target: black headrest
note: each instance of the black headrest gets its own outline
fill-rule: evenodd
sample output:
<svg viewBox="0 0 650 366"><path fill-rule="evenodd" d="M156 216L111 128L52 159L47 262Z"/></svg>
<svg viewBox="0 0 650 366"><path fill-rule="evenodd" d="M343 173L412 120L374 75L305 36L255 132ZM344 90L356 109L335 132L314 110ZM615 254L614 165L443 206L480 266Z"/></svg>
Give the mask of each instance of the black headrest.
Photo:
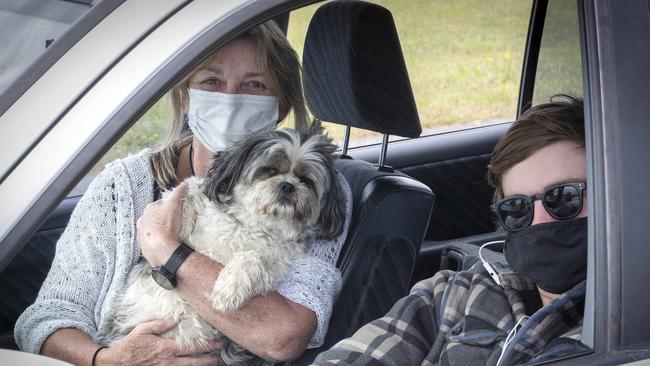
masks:
<svg viewBox="0 0 650 366"><path fill-rule="evenodd" d="M315 13L310 23L305 42L303 57L304 77L304 90L307 103L314 116L322 120L387 134L409 137L418 137L422 131L413 94L397 33L391 13L383 7L362 1L334 1L321 6Z"/></svg>

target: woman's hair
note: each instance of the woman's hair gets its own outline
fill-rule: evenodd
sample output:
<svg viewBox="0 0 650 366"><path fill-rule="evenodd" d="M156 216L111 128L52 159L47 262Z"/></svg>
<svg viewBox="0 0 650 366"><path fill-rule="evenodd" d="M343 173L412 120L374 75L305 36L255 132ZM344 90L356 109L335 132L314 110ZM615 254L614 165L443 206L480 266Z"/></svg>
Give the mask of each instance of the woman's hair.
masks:
<svg viewBox="0 0 650 366"><path fill-rule="evenodd" d="M267 76L272 88L278 92L280 114L293 111L296 130L303 131L307 126L307 111L302 90L300 61L297 54L290 44L285 36L274 21L267 21L238 36L233 40L247 39L253 42L256 51L257 61ZM193 135L187 125L187 121L183 109L184 101L189 100L189 80L194 73L210 62L210 56L172 88L169 93L173 111L172 126L164 142L152 154L150 162L154 178L161 187L169 188L176 184L176 169L180 151L191 143Z"/></svg>
<svg viewBox="0 0 650 366"><path fill-rule="evenodd" d="M529 157L542 148L556 142L565 141L573 142L582 147L585 147L584 113L582 99L558 93L550 98L550 102L532 107L523 113L518 120L514 122L510 128L495 146L488 168L487 178L489 184L495 188L494 202L504 197L502 183L503 175L511 168Z"/></svg>

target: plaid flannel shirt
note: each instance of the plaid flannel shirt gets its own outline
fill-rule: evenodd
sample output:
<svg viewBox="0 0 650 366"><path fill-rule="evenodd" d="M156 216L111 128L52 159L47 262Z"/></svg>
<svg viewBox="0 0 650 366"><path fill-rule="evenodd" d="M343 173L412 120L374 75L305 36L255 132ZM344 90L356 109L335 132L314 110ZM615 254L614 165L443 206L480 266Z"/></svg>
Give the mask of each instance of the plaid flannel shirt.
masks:
<svg viewBox="0 0 650 366"><path fill-rule="evenodd" d="M585 289L584 281L543 308L536 286L532 281L512 273L500 273L501 286L497 285L488 275L480 263L471 270L458 272L440 271L433 277L417 283L412 289L409 295L399 300L385 316L365 325L352 336L339 342L329 350L319 355L313 364L320 365L429 365L496 365L509 332L521 320L522 325L504 351L499 366L541 361L588 349L580 341Z"/></svg>

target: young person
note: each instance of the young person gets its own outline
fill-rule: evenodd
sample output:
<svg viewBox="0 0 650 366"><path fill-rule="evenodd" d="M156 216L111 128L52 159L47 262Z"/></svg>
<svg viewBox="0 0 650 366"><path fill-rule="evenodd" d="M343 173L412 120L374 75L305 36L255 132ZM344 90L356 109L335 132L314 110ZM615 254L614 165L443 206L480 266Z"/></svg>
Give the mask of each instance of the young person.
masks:
<svg viewBox="0 0 650 366"><path fill-rule="evenodd" d="M507 365L544 360L586 349L580 342L584 302L587 255L587 240L586 163L583 106L581 99L557 95L550 102L530 108L512 126L495 147L488 169L488 180L495 188L496 203L491 206L504 229L508 231L504 250L506 259L513 271L490 276L480 261L471 270L456 272L445 270L415 285L410 294L398 301L386 316L364 326L351 337L342 341L317 357L315 364L454 365Z"/></svg>

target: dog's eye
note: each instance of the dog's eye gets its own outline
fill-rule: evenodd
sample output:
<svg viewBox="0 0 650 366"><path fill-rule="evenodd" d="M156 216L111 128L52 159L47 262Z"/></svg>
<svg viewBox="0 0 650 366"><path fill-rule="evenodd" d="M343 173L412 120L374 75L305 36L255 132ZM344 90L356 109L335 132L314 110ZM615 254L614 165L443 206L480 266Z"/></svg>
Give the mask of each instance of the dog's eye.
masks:
<svg viewBox="0 0 650 366"><path fill-rule="evenodd" d="M253 178L253 180L264 180L277 175L279 172L276 168L272 167L261 167L255 171Z"/></svg>
<svg viewBox="0 0 650 366"><path fill-rule="evenodd" d="M314 185L312 180L308 178L304 177L298 177L300 181L301 182L306 185L312 189L313 189Z"/></svg>
<svg viewBox="0 0 650 366"><path fill-rule="evenodd" d="M263 167L262 170L263 174L270 177L274 176L278 174L278 170L276 168L272 167Z"/></svg>

